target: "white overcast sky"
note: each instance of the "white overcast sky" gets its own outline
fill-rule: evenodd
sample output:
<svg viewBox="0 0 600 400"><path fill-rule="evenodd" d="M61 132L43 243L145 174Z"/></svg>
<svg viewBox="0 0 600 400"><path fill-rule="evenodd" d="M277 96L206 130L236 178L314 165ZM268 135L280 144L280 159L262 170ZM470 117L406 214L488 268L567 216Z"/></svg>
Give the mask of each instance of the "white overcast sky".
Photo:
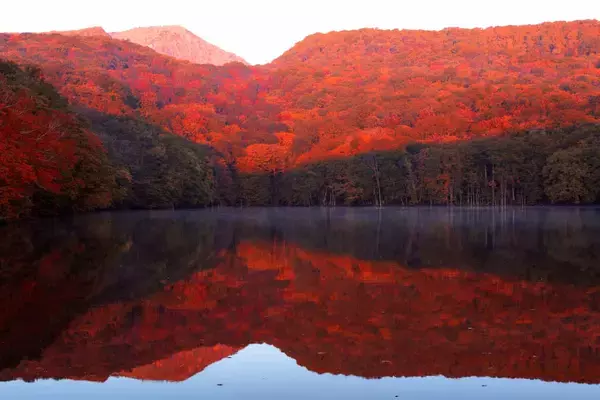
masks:
<svg viewBox="0 0 600 400"><path fill-rule="evenodd" d="M204 39L241 56L251 63L266 63L277 57L296 43L311 33L372 27L388 29L441 29L447 27L483 27L505 25L533 24L541 22L586 19L600 19L600 0L361 0L228 0L94 0L2 0L0 7L0 32L35 32L76 29L93 26L101 26L110 32L142 26L167 25L182 25Z"/></svg>

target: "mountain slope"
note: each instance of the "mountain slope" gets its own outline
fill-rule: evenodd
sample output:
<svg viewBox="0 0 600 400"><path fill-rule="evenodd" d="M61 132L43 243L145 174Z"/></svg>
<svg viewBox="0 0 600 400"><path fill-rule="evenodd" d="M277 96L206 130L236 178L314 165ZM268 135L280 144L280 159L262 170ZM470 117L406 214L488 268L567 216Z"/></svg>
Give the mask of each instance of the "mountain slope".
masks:
<svg viewBox="0 0 600 400"><path fill-rule="evenodd" d="M227 52L212 44L205 41L183 27L177 26L165 26L161 27L150 27L136 28L122 32L115 32L110 34L113 38L121 40L128 40L134 43L149 47L160 53L184 60L199 64L211 64L219 66L231 62L239 62L247 64L242 58L232 53Z"/></svg>
<svg viewBox="0 0 600 400"><path fill-rule="evenodd" d="M475 30L453 29L438 32L363 30L314 35L301 42L266 68L251 68L233 64L219 68L202 65L190 65L161 57L142 47L102 38L65 38L30 35L0 37L0 53L19 62L40 63L49 73L62 75L53 83L74 101L113 114L138 114L174 133L195 141L212 145L238 159L240 167L247 171L284 168L335 157L345 157L370 151L398 149L413 141L451 141L539 128L556 127L600 120L598 94L600 67L600 24L596 20Z"/></svg>
<svg viewBox="0 0 600 400"><path fill-rule="evenodd" d="M368 28L357 30L313 34L298 43L274 61L273 65L279 68L285 65L305 65L325 67L334 67L338 65L382 65L434 67L441 68L441 63L454 64L459 61L468 62L472 65L489 64L496 59L513 63L529 62L552 57L564 58L586 56L597 54L600 43L599 33L600 23L595 19L569 22L551 22L534 25L504 26L481 29L448 28L438 31L414 30L385 30Z"/></svg>
<svg viewBox="0 0 600 400"><path fill-rule="evenodd" d="M596 122L600 117L598 102L598 84L600 69L600 23L592 21L480 30L449 30L438 32L365 30L313 35L297 45L267 68L246 68L235 66L215 68L204 65L190 65L161 57L139 46L102 38L62 38L54 36L21 35L0 37L0 52L19 62L38 63L63 77L53 82L74 101L115 114L137 113L172 132L192 140L213 144L215 138L234 148L244 169L253 171L260 163L256 158L268 152L276 156L264 158L289 166L332 157L342 157L369 151L399 148L412 141L448 141L544 127L555 127L581 122ZM292 157L284 163L278 154L282 152Z"/></svg>
<svg viewBox="0 0 600 400"><path fill-rule="evenodd" d="M272 76L276 77L287 109L286 120L296 134L295 121L315 120L314 114L319 113L320 143L331 149L327 155L345 156L374 149L392 148L410 140L441 141L463 139L542 127L564 126L575 122L598 121L600 114L597 104L600 73L600 24L597 20L484 29L448 29L441 31L392 31L368 29L311 35L269 65ZM308 147L302 156L303 161L322 159L326 155Z"/></svg>

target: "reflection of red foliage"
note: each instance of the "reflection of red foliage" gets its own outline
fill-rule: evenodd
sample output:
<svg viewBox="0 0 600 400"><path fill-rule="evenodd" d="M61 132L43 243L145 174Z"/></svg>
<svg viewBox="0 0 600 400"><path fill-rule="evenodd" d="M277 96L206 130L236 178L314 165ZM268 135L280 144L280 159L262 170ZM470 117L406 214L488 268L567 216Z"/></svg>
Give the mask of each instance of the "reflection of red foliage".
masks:
<svg viewBox="0 0 600 400"><path fill-rule="evenodd" d="M307 162L377 150L398 148L411 141L445 142L540 127L551 127L598 121L600 114L597 86L599 77L600 23L596 21L550 23L532 26L493 28L482 30L447 29L440 32L363 30L312 35L266 67L248 67L238 63L220 67L193 64L158 55L150 49L101 36L69 37L58 35L0 35L0 55L22 62L41 63L47 76L73 103L110 114L139 116L191 140L212 145L227 157L240 158L240 169L252 171L274 171ZM282 146L277 134L283 132L290 134L290 145Z"/></svg>
<svg viewBox="0 0 600 400"><path fill-rule="evenodd" d="M313 252L285 243L258 243L243 242L214 269L198 273L190 278L168 286L162 291L142 301L93 309L75 320L56 342L48 347L39 361L23 361L16 369L0 371L0 379L48 377L87 379L104 379L110 375L132 376L147 379L181 379L203 369L206 364L250 343L264 342L273 344L311 370L321 373L351 374L366 377L445 375L451 377L478 376L506 377L598 383L600 375L597 338L600 334L599 289L509 280L488 274L449 269L413 270L389 261L363 261L347 256ZM163 361L178 353L173 361Z"/></svg>

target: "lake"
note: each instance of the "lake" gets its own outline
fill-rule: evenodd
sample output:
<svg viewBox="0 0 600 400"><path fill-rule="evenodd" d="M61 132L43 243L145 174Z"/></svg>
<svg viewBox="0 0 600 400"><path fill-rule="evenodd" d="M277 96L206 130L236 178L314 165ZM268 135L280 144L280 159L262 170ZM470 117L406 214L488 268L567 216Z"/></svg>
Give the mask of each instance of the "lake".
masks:
<svg viewBox="0 0 600 400"><path fill-rule="evenodd" d="M193 211L150 211L101 213L0 226L0 398L101 399L156 399L179 398L233 399L532 399L600 399L600 208L541 208L475 209L444 208L224 209Z"/></svg>

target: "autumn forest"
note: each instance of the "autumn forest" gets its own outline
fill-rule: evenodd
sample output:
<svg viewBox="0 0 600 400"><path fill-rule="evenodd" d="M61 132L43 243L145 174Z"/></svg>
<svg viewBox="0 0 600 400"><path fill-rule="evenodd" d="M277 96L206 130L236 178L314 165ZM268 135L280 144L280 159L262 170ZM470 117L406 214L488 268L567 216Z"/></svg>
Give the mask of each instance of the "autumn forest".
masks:
<svg viewBox="0 0 600 400"><path fill-rule="evenodd" d="M468 30L453 28L436 31L419 31L366 29L311 35L269 64L254 66L235 61L219 66L180 60L127 40L119 40L100 29L72 33L0 34L0 220L103 209L139 209L220 206L380 206L391 205L518 206L542 204L592 204L600 202L600 21L590 20Z"/></svg>

